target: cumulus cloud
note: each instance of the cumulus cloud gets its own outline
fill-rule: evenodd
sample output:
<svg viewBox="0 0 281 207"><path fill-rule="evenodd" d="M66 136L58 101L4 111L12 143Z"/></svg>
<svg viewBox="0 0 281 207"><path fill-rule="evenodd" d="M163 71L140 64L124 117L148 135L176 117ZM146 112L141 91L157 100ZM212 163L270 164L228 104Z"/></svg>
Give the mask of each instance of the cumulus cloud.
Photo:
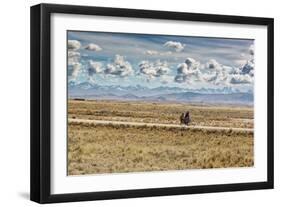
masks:
<svg viewBox="0 0 281 207"><path fill-rule="evenodd" d="M244 59L237 59L235 60L234 61L235 65L239 66L244 65L247 61Z"/></svg>
<svg viewBox="0 0 281 207"><path fill-rule="evenodd" d="M183 63L182 63L178 65L177 70L177 74L187 75L188 73L188 69L189 71L187 64Z"/></svg>
<svg viewBox="0 0 281 207"><path fill-rule="evenodd" d="M112 64L107 64L106 69L104 71L105 75L106 74L123 77L127 76L133 73L134 72L131 65L128 61L126 61L124 57L120 55L116 55L114 60Z"/></svg>
<svg viewBox="0 0 281 207"><path fill-rule="evenodd" d="M233 74L230 80L230 83L233 84L251 84L253 81L253 77L249 76L251 75L246 75L236 74L234 76Z"/></svg>
<svg viewBox="0 0 281 207"><path fill-rule="evenodd" d="M80 53L76 51L81 48L81 44L79 41L75 40L68 40L68 44L67 42L68 48L68 54L67 52L68 58L68 76L71 78L69 79L73 81L76 79L80 72L82 66L80 62Z"/></svg>
<svg viewBox="0 0 281 207"><path fill-rule="evenodd" d="M216 85L223 85L236 84L234 85L241 84L249 84L253 83L254 69L254 65L253 60L248 60L243 66L239 68L231 67L220 64L216 61L211 61L211 64L206 64L210 67L206 67L209 69L214 69L212 73L212 70L209 70L209 73L205 74L203 79L207 82L212 83Z"/></svg>
<svg viewBox="0 0 281 207"><path fill-rule="evenodd" d="M241 72L239 73L246 75L254 76L254 46L253 44L249 47L249 51L250 57L249 56L248 60L244 61L247 62L243 65L242 66L240 69Z"/></svg>
<svg viewBox="0 0 281 207"><path fill-rule="evenodd" d="M247 55L243 54L244 59L243 60L239 60L239 63L240 67L232 67L226 66L220 63L214 59L209 60L205 65L204 70L205 68L204 80L207 82L212 83L216 85L241 84L249 84L253 82L254 72L254 45L251 45L248 50L248 54Z"/></svg>
<svg viewBox="0 0 281 207"><path fill-rule="evenodd" d="M167 56L172 54L172 52L170 51L161 52L154 50L147 50L143 53L146 55L153 56L161 55L159 56Z"/></svg>
<svg viewBox="0 0 281 207"><path fill-rule="evenodd" d="M209 74L204 74L204 79L206 82L211 83L215 85L228 85L229 74L227 72L223 71L216 71L216 72Z"/></svg>
<svg viewBox="0 0 281 207"><path fill-rule="evenodd" d="M167 62L165 62L157 61L154 65L154 67L156 71L156 75L157 77L162 76L168 73L170 69L169 70Z"/></svg>
<svg viewBox="0 0 281 207"><path fill-rule="evenodd" d="M68 49L69 49L67 54L68 56L68 75L70 78L70 80L75 81L75 80L79 74L82 66L80 62L80 53L75 50L77 50L79 49L81 45L79 41L75 40L68 40Z"/></svg>
<svg viewBox="0 0 281 207"><path fill-rule="evenodd" d="M80 49L81 45L81 43L79 41L75 40L68 40L68 49L71 50L76 50Z"/></svg>
<svg viewBox="0 0 281 207"><path fill-rule="evenodd" d="M85 47L86 50L95 51L101 51L102 49L99 45L91 43L89 44Z"/></svg>
<svg viewBox="0 0 281 207"><path fill-rule="evenodd" d="M254 68L254 64L253 59L249 60L241 67L241 73L244 74L249 74L253 75Z"/></svg>
<svg viewBox="0 0 281 207"><path fill-rule="evenodd" d="M146 50L144 53L147 55L158 55L159 53L157 51L153 50Z"/></svg>
<svg viewBox="0 0 281 207"><path fill-rule="evenodd" d="M216 60L215 59L212 59L208 60L202 70L204 70L205 74L204 72L203 78L206 82L211 83L215 85L228 85L229 74L232 73L234 73L234 68L221 64Z"/></svg>
<svg viewBox="0 0 281 207"><path fill-rule="evenodd" d="M74 64L69 68L69 72L68 75L72 78L70 79L75 79L78 75L81 69L81 65L82 66L80 63L76 63Z"/></svg>
<svg viewBox="0 0 281 207"><path fill-rule="evenodd" d="M237 68L224 65L218 62L217 60L213 59L208 60L204 65L192 58L187 58L184 63L179 64L177 68L177 73L175 77L174 76L174 81L178 83L187 83L191 84L195 82L205 83L224 86L232 84L249 84L253 82L254 71L253 69L254 65L252 60L247 61L247 63L240 68Z"/></svg>
<svg viewBox="0 0 281 207"><path fill-rule="evenodd" d="M146 76L148 80L150 80L156 77L158 77L166 75L170 70L168 66L167 62L162 62L159 60L155 62L143 61L139 63L139 70L140 74L142 74Z"/></svg>
<svg viewBox="0 0 281 207"><path fill-rule="evenodd" d="M221 70L221 65L214 59L210 59L206 64L206 68L212 70Z"/></svg>
<svg viewBox="0 0 281 207"><path fill-rule="evenodd" d="M186 45L179 42L171 41L167 41L164 45L165 47L175 50L176 52L180 52L183 51L183 50L185 46Z"/></svg>
<svg viewBox="0 0 281 207"><path fill-rule="evenodd" d="M74 64L79 62L80 57L80 53L75 51L68 51L68 65L73 66Z"/></svg>
<svg viewBox="0 0 281 207"><path fill-rule="evenodd" d="M189 59L188 57L185 61L185 65L186 64L189 70L195 70L199 69L200 65L200 62L199 62L194 59L189 57Z"/></svg>
<svg viewBox="0 0 281 207"><path fill-rule="evenodd" d="M189 83L195 81L200 81L201 79L200 62L199 62L192 58L188 57L185 61L185 62L178 65L177 70L177 74L174 79L175 82L180 83L187 82Z"/></svg>
<svg viewBox="0 0 281 207"><path fill-rule="evenodd" d="M88 75L90 76L94 76L92 75L100 73L102 72L102 68L103 64L99 62L95 62L91 60L89 62Z"/></svg>
<svg viewBox="0 0 281 207"><path fill-rule="evenodd" d="M254 55L254 44L253 44L251 45L250 45L249 49L249 53L250 55Z"/></svg>
<svg viewBox="0 0 281 207"><path fill-rule="evenodd" d="M71 58L76 57L80 57L80 53L75 51L68 51L68 57Z"/></svg>
<svg viewBox="0 0 281 207"><path fill-rule="evenodd" d="M205 75L204 76L204 80L208 82L216 82L218 74L216 72L215 74Z"/></svg>
<svg viewBox="0 0 281 207"><path fill-rule="evenodd" d="M156 76L156 70L154 69L153 64L148 61L141 61L143 62L139 63L139 67L141 75L142 74L144 74L150 77Z"/></svg>
<svg viewBox="0 0 281 207"><path fill-rule="evenodd" d="M220 85L239 84L247 84L253 81L249 79L247 75L248 75L252 77L254 75L253 72L253 63L250 61L244 61L244 65L241 66L243 67L232 67L221 64L217 61L215 59L211 59L205 64L204 73L204 80L209 83L212 83L216 85ZM244 78L243 75L246 75Z"/></svg>

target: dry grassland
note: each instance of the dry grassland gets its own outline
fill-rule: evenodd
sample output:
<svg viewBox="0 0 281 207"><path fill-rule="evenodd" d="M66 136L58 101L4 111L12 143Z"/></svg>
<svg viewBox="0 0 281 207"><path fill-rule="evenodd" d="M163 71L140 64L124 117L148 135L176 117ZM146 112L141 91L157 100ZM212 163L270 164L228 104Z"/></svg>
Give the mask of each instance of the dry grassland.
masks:
<svg viewBox="0 0 281 207"><path fill-rule="evenodd" d="M192 120L191 125L200 126L219 126L224 127L247 128L253 128L253 111L252 107L238 107L230 106L232 107L218 106L202 106L185 104L171 103L153 103L131 102L109 101L79 101L69 100L68 105L68 112L69 118L93 119L102 120L123 121L134 122L157 123L178 124L181 112L190 111Z"/></svg>
<svg viewBox="0 0 281 207"><path fill-rule="evenodd" d="M115 173L193 169L237 167L249 167L254 165L253 154L253 132L236 132L231 130L213 130L161 127L114 125L72 123L68 125L68 175L76 175L102 173ZM253 112L251 108L243 107L219 107L197 106L178 104L169 104L125 102L87 101L69 101L69 117L73 118L143 122L154 123L154 122L179 124L178 118L181 112L187 110L191 111L192 125L215 126L249 128L253 127Z"/></svg>

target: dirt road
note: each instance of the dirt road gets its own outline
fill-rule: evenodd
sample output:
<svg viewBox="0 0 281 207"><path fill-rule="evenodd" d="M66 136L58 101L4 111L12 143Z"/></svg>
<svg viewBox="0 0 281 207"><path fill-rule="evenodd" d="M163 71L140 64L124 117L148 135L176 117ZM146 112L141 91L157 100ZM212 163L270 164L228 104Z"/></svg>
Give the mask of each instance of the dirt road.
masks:
<svg viewBox="0 0 281 207"><path fill-rule="evenodd" d="M78 123L97 124L102 124L107 125L105 124L124 125L144 126L150 126L150 127L154 126L161 127L169 127L182 128L199 129L203 129L213 131L229 131L227 130L246 132L252 132L255 130L252 128L235 128L223 127L203 126L190 126L173 124L169 124L153 123L148 123L132 122L118 121L98 120L78 119L69 118L68 121L70 123Z"/></svg>

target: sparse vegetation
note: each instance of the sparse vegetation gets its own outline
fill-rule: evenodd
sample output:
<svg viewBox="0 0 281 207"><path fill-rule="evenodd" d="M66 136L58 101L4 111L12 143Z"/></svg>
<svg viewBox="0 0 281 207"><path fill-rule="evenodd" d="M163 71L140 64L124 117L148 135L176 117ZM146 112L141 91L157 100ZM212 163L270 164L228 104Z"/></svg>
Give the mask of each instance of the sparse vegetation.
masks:
<svg viewBox="0 0 281 207"><path fill-rule="evenodd" d="M102 124L68 123L68 175L75 175L101 173L115 173L172 170L196 169L211 168L242 167L249 167L254 165L253 152L254 141L253 138L253 132L225 130L216 131L212 130L149 126L116 125L112 124L103 125ZM196 106L180 104L172 104L124 102L84 101L75 101L71 100L69 103L69 118L134 121L139 122L179 123L179 115L182 111L187 110L191 111L192 125L217 126L227 126L234 127L249 128L253 126L253 112L251 108L235 107L220 107ZM240 120L251 120L246 122Z"/></svg>
<svg viewBox="0 0 281 207"><path fill-rule="evenodd" d="M68 112L69 118L93 119L102 120L127 121L151 123L163 123L178 124L180 115L182 112L189 111L191 112L191 125L202 126L217 126L243 128L253 128L253 111L252 107L224 106L204 106L184 104L174 103L155 103L133 102L107 101L83 101L69 100L68 105Z"/></svg>

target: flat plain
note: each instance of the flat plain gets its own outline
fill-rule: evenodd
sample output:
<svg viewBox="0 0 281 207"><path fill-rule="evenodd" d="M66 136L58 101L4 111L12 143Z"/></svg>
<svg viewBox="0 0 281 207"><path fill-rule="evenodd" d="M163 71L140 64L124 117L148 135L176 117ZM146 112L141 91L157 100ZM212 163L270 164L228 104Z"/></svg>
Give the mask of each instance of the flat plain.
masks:
<svg viewBox="0 0 281 207"><path fill-rule="evenodd" d="M100 123L82 123L69 121L68 126L68 175L77 175L103 173L116 173L173 170L217 168L238 167L250 167L254 165L253 152L254 145L253 132L245 129L253 129L253 108L246 106L220 106L185 104L174 103L146 102L98 101L93 100L89 101L68 100L68 118L73 120L77 119L82 120L101 120L110 122L106 124ZM198 128L176 127L172 125L179 125L179 120L180 114L188 110L191 115L191 121L190 126L195 126ZM148 125L118 124L115 122L150 123L156 124L152 126ZM222 127L227 129L221 130L207 129L203 126L208 127ZM238 131L233 130L235 128L243 128ZM166 124L164 126L157 126L157 124Z"/></svg>

